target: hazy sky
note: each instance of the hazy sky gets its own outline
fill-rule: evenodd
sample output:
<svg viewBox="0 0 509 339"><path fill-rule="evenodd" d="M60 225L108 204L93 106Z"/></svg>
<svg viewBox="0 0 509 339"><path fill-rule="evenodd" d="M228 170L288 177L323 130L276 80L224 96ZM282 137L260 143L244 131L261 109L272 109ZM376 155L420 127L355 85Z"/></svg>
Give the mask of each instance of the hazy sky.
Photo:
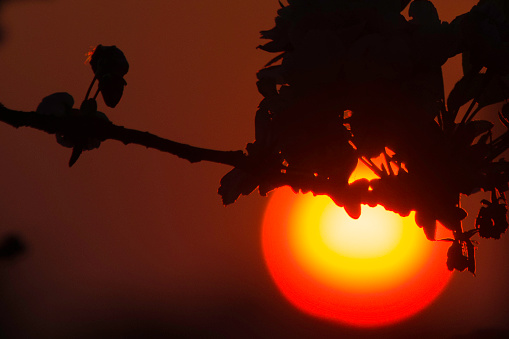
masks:
<svg viewBox="0 0 509 339"><path fill-rule="evenodd" d="M498 241L479 241L477 278L466 272L455 274L446 291L427 310L396 326L375 330L354 330L314 319L295 310L278 292L264 265L260 241L261 220L267 200L254 193L225 208L216 192L221 177L229 167L207 163L194 164L157 151L110 141L94 151L84 153L73 168L66 166L71 152L57 144L52 136L30 129L16 129L0 123L0 235L15 231L27 241L29 252L19 260L0 264L0 331L11 337L66 338L137 337L181 335L238 338L332 338L406 338L449 337L486 329L509 329L509 273L508 234ZM259 31L273 26L277 0L210 1L114 0L47 0L4 3L0 17L6 34L0 49L0 102L12 109L34 110L45 95L67 90L79 105L93 76L90 66L84 64L86 51L97 44L116 45L123 50L131 65L123 99L115 109L100 108L115 123L190 144L219 149L241 149L254 138L254 113L261 97L256 91L255 74L272 56L254 48L260 44ZM442 20L449 20L471 8L475 1L435 1ZM458 59L446 68L446 88L450 89L459 72Z"/></svg>

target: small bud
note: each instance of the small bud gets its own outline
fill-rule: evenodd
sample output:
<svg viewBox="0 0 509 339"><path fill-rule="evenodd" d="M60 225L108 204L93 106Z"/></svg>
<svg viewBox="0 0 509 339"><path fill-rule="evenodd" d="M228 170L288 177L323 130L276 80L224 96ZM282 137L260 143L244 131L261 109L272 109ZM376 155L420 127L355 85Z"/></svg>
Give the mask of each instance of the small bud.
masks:
<svg viewBox="0 0 509 339"><path fill-rule="evenodd" d="M125 56L123 52L115 46L108 46L98 45L93 51L90 60L90 64L94 73L99 80L105 75L109 74L113 74L122 77L128 72L129 65Z"/></svg>
<svg viewBox="0 0 509 339"><path fill-rule="evenodd" d="M123 52L115 46L106 46L98 45L91 54L90 59L90 64L97 80L99 81L99 89L107 106L114 108L120 100L123 94L124 86L127 84L123 77L129 71L129 65Z"/></svg>
<svg viewBox="0 0 509 339"><path fill-rule="evenodd" d="M108 74L102 77L99 81L99 90L101 91L103 99L107 106L113 108L118 104L123 94L123 90L125 85L126 85L126 81L120 76L113 74Z"/></svg>

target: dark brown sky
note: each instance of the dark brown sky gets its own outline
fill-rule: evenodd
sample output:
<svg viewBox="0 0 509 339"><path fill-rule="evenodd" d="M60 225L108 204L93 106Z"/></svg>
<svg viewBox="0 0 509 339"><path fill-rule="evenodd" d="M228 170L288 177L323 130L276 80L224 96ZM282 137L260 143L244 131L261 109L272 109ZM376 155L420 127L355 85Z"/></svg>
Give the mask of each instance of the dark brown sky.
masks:
<svg viewBox="0 0 509 339"><path fill-rule="evenodd" d="M0 264L0 332L15 338L73 338L130 337L136 338L180 335L193 337L262 338L307 337L400 338L449 337L487 328L509 330L509 272L508 235L499 241L480 241L477 278L467 273L456 274L445 293L429 308L408 321L389 328L366 331L349 329L310 318L296 311L279 294L264 265L260 246L260 223L267 200L253 193L225 209L215 191L227 167L208 163L192 164L159 152L113 142L104 143L98 150L84 153L73 169L67 167L70 150L59 146L52 136L28 129L16 130L0 123L0 233L17 232L25 238L30 251L19 261ZM131 66L123 99L115 110L99 106L113 122L193 145L222 149L241 149L254 138L254 113L261 98L255 88L255 73L272 56L256 49L260 30L271 28L278 4L275 0L214 1L110 0L67 1L51 0L6 3L0 13L6 36L0 48L0 102L12 109L34 110L45 95L66 90L80 102L93 76L89 66L83 63L89 46L115 44L125 52ZM475 0L449 1L435 1L443 21L469 10ZM459 76L458 59L445 70L449 79ZM454 81L446 80L449 89Z"/></svg>

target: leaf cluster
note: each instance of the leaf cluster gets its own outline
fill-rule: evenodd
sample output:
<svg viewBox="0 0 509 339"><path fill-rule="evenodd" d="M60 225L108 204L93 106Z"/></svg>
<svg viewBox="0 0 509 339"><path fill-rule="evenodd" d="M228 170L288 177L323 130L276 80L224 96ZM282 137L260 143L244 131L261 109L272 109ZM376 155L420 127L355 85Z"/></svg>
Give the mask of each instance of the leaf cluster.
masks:
<svg viewBox="0 0 509 339"><path fill-rule="evenodd" d="M429 240L434 240L438 221L453 233L447 266L451 269L475 271L474 248L470 238L477 233L486 238L499 238L507 229L505 192L508 188L509 164L499 157L509 146L509 131L494 139L491 131L497 121L473 120L478 112L486 106L506 101L509 97L509 8L505 1L482 0L467 13L459 16L449 23L441 20L432 2L427 0L402 1L398 0L290 0L278 10L274 28L260 32L267 42L258 48L276 55L257 73L259 93L263 96L255 116L255 140L247 146L247 157L256 165L250 168L235 168L223 177L219 191L226 205L258 188L262 195L279 186L288 185L295 191L327 194L353 218L360 217L360 204L380 205L403 216L416 210L416 221ZM491 192L491 201L483 200L473 229L465 231L461 222L468 214L460 205L460 197L479 191ZM462 54L464 75L456 84L446 101L441 67L448 59ZM378 180L348 182L359 160L364 162L379 176ZM506 103L499 115L502 125L509 127L509 107ZM400 12L409 5L409 21ZM382 165L376 165L375 159L382 159Z"/></svg>

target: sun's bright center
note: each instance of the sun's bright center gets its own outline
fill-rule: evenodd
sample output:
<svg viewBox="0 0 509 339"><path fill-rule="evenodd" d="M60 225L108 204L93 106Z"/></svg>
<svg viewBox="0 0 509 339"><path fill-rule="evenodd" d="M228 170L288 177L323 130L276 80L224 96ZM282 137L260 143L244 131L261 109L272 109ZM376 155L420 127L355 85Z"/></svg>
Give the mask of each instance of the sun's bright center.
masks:
<svg viewBox="0 0 509 339"><path fill-rule="evenodd" d="M389 253L397 247L401 239L403 232L403 223L401 217L394 213L389 213L381 206L377 206L373 208L363 205L361 210L362 212L360 218L356 220L349 217L345 210L337 207L334 203L330 203L324 210L319 222L319 228L322 239L325 245L335 252L343 256L353 258L372 258L384 256Z"/></svg>

